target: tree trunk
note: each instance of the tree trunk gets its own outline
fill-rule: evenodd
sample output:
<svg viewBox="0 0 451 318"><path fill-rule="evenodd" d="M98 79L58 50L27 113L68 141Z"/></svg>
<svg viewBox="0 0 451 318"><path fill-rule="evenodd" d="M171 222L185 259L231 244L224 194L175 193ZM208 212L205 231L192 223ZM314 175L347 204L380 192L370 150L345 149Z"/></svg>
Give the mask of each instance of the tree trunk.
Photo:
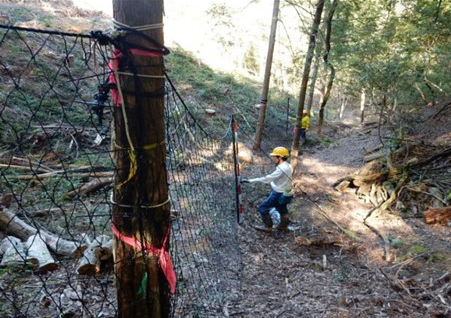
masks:
<svg viewBox="0 0 451 318"><path fill-rule="evenodd" d="M138 45L143 48L158 49L158 53L147 57L137 53L132 56L130 50L123 50L124 58L119 60L118 70L143 75L152 75L152 77L119 75L115 74L121 105L114 108L114 119L116 172L113 202L113 219L115 270L118 304L118 318L151 317L155 318L170 317L169 289L169 279L165 276L168 262L161 262L159 256L166 257L166 252L169 248L170 214L167 174L165 159L166 154L164 108L164 95L157 93L164 92L165 86L163 56L163 48L134 32L128 32L125 36L129 48ZM134 27L150 25L155 27L141 32L163 46L164 41L162 24L163 16L163 0L113 0L114 19L120 23Z"/></svg>
<svg viewBox="0 0 451 318"><path fill-rule="evenodd" d="M319 68L320 63L320 53L319 46L316 46L316 50L317 54L315 56L315 60L312 72L310 79L310 83L308 91L309 92L307 98L306 106L306 110L310 112L313 103L315 86Z"/></svg>
<svg viewBox="0 0 451 318"><path fill-rule="evenodd" d="M325 50L323 58L326 67L330 69L330 73L328 82L326 87L326 91L323 99L320 106L320 114L318 128L318 134L321 134L323 124L324 116L324 110L329 99L332 88L334 82L335 74L335 70L330 62L329 57L330 50L331 48L330 41L332 26L332 20L334 15L338 0L334 0L331 6L326 23L327 24L326 29L325 46Z"/></svg>
<svg viewBox="0 0 451 318"><path fill-rule="evenodd" d="M321 135L324 121L325 113L325 109L320 107L319 110L318 120L317 127L317 134L320 135ZM325 97L327 84L326 82L327 78L322 78L321 84L320 97L321 95L320 101L320 105L323 105L323 101Z"/></svg>
<svg viewBox="0 0 451 318"><path fill-rule="evenodd" d="M275 41L278 18L279 8L279 4L280 0L274 0L271 28L268 49L266 64L265 72L261 97L259 112L259 116L256 130L255 139L255 143L253 149L258 150L260 149L263 133L266 114L268 95L270 81L271 71L273 56Z"/></svg>
<svg viewBox="0 0 451 318"><path fill-rule="evenodd" d="M318 31L324 6L325 0L318 0L310 34L309 45L304 66L303 74L300 91L299 98L299 102L297 112L296 128L293 140L291 156L291 164L293 169L293 173L295 172L297 165L297 161L299 150L300 136L299 132L301 125L302 117L305 103L307 87L311 67L311 63L313 58L317 35L318 35Z"/></svg>
<svg viewBox="0 0 451 318"><path fill-rule="evenodd" d="M360 123L363 124L365 117L365 111L366 93L364 88L361 93L360 106Z"/></svg>

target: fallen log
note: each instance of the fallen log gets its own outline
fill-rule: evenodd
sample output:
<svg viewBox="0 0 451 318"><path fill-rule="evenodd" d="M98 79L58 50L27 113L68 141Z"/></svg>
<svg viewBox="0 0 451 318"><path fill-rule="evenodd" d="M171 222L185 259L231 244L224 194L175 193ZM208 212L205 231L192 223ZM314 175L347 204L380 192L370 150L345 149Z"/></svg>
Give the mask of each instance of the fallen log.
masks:
<svg viewBox="0 0 451 318"><path fill-rule="evenodd" d="M431 224L438 223L444 225L451 225L451 206L446 206L448 207L438 208L430 208L424 212L424 220L426 224Z"/></svg>
<svg viewBox="0 0 451 318"><path fill-rule="evenodd" d="M342 180L344 181L341 181L338 185L334 187L337 191L342 192L344 192L351 184L351 182L347 180Z"/></svg>
<svg viewBox="0 0 451 318"><path fill-rule="evenodd" d="M369 183L373 183L382 179L386 177L387 175L387 173L372 173L374 174L366 175L356 175L352 177L352 181L354 185L359 187L364 185L365 184Z"/></svg>
<svg viewBox="0 0 451 318"><path fill-rule="evenodd" d="M18 216L8 209L3 208L0 212L0 228L4 230L8 233L17 237L23 240L27 240L29 237L39 233L41 237L52 251L58 254L68 256L77 257L86 249L86 245L79 244L56 236L44 230L40 229L39 230L23 221Z"/></svg>
<svg viewBox="0 0 451 318"><path fill-rule="evenodd" d="M53 171L46 169L38 167L17 165L5 164L0 163L0 169L5 171L8 170L13 170L28 171L26 172L31 171L39 173L49 173Z"/></svg>
<svg viewBox="0 0 451 318"><path fill-rule="evenodd" d="M365 156L366 155L368 155L372 153L382 149L384 145L380 144L378 146L370 148L369 149L363 148Z"/></svg>
<svg viewBox="0 0 451 318"><path fill-rule="evenodd" d="M376 160L378 161L372 161L367 163L360 169L354 174L356 175L368 175L380 172L384 167L385 165L382 161Z"/></svg>
<svg viewBox="0 0 451 318"><path fill-rule="evenodd" d="M382 158L385 156L384 152L378 152L364 156L363 162L368 162L373 161L377 159Z"/></svg>
<svg viewBox="0 0 451 318"><path fill-rule="evenodd" d="M362 174L354 174L338 179L332 186L336 189L341 183L345 181L349 181L351 183L347 186L353 186L360 187L365 185L366 184L372 183L383 179L387 176L388 172L385 172L381 173L374 173L366 175Z"/></svg>
<svg viewBox="0 0 451 318"><path fill-rule="evenodd" d="M37 166L37 168L46 170L46 172L50 172L55 170L54 169L46 165L45 165L41 162L36 161L29 158L22 158L16 157L12 156L14 157L0 158L0 163L3 164L9 165L24 166L28 167L33 166Z"/></svg>
<svg viewBox="0 0 451 318"><path fill-rule="evenodd" d="M41 179L45 179L58 177L71 178L87 178L89 177L96 178L113 177L114 173L114 172L98 172L76 173L68 173L64 170L58 170L60 171L56 171L49 173L40 174L32 175L22 175L17 177L19 178L17 179L27 181L25 180Z"/></svg>
<svg viewBox="0 0 451 318"><path fill-rule="evenodd" d="M19 239L13 238L15 239L7 239L2 242L2 247L5 251L1 262L0 267L18 266L22 266L26 264L27 259L26 258L26 252L23 243ZM30 263L34 264L32 259Z"/></svg>
<svg viewBox="0 0 451 318"><path fill-rule="evenodd" d="M77 196L85 195L97 190L112 183L113 182L113 178L100 178L91 181L85 184L79 188L75 190L68 192L64 194L63 198L68 200L73 198Z"/></svg>
<svg viewBox="0 0 451 318"><path fill-rule="evenodd" d="M52 213L62 212L62 209L60 208L48 208L46 209L42 209L34 211L27 211L26 215L30 217L43 217L48 216L54 214Z"/></svg>
<svg viewBox="0 0 451 318"><path fill-rule="evenodd" d="M56 270L58 266L55 262L50 253L45 243L41 237L39 233L29 237L25 244L25 248L27 253L27 262L31 261L34 264L36 264L36 270L39 272L44 272Z"/></svg>
<svg viewBox="0 0 451 318"><path fill-rule="evenodd" d="M80 258L77 267L77 271L79 275L94 275L100 272L102 267L102 263L112 260L112 246L113 242L111 238L105 235L102 235L94 240L88 247Z"/></svg>

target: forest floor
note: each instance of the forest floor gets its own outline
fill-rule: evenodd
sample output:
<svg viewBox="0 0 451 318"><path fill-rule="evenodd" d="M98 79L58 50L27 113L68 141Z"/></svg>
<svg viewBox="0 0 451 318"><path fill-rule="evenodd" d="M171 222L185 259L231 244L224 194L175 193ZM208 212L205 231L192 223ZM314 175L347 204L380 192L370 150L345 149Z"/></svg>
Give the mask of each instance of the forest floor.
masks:
<svg viewBox="0 0 451 318"><path fill-rule="evenodd" d="M305 147L297 172L293 179L296 198L289 208L294 230L289 233L262 233L252 227L260 223L257 207L270 190L269 185L259 186L252 184L243 189L247 215L240 234L244 268L242 287L242 298L235 308L229 310L232 316L243 317L451 317L449 284L451 267L451 227L436 225L426 225L422 218L402 218L399 214L386 212L382 217L372 219L370 224L390 240L389 253L384 257L383 245L378 236L362 222L373 206L360 201L351 189L342 193L335 190L332 185L339 178L355 172L363 165L364 149L369 149L380 143L379 131L375 125L372 129L350 121L345 124L331 124L336 128L328 133L334 140L328 148ZM256 160L254 165L248 165L244 170L245 177L256 177L273 169L268 158L264 157Z"/></svg>

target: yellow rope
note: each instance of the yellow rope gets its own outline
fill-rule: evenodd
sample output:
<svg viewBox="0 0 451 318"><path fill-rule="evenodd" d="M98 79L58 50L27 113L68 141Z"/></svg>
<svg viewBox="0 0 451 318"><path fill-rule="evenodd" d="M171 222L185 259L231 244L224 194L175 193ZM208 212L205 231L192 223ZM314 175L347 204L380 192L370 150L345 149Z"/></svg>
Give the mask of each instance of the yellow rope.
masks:
<svg viewBox="0 0 451 318"><path fill-rule="evenodd" d="M120 189L123 185L127 183L136 175L137 171L137 166L136 151L133 149L131 149L124 148L116 144L115 140L114 142L114 147L117 149L125 150L126 149L129 155L130 161L129 175L128 175L127 179L116 186L116 189ZM143 147L144 150L149 150L154 149L165 144L165 141L161 141L163 142L150 144Z"/></svg>

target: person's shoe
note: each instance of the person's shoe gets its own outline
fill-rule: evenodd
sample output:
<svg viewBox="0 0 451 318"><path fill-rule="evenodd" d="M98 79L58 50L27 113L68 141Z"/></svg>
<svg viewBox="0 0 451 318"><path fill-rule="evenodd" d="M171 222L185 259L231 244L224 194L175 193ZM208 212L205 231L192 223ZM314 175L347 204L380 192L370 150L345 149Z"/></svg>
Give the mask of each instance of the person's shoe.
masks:
<svg viewBox="0 0 451 318"><path fill-rule="evenodd" d="M277 228L278 230L282 232L286 232L289 231L288 226L290 223L289 216L287 215L281 215L281 220Z"/></svg>
<svg viewBox="0 0 451 318"><path fill-rule="evenodd" d="M269 233L273 231L273 226L269 227L265 225L257 225L253 227L256 229L256 230L264 232Z"/></svg>
<svg viewBox="0 0 451 318"><path fill-rule="evenodd" d="M268 213L268 215L262 215L262 217L263 225L260 225L254 226L254 228L260 231L269 232L271 232L273 228L273 222L271 217Z"/></svg>

